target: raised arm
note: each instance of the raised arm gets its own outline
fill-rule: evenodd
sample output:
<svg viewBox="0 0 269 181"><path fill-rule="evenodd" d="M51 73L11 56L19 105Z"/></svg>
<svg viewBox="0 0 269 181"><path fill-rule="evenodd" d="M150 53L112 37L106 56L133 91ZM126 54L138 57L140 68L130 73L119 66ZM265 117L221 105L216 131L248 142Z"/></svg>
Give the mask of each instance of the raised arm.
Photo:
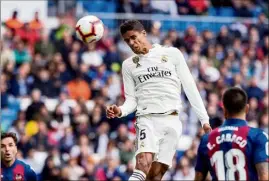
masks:
<svg viewBox="0 0 269 181"><path fill-rule="evenodd" d="M201 97L198 90L194 80L190 71L181 52L178 49L174 48L172 49L173 53L173 56L175 56L175 61L174 63L176 67L177 74L179 78L182 83L183 88L185 93L186 94L189 101L200 121L203 126L205 123L209 124L209 118L204 105Z"/></svg>

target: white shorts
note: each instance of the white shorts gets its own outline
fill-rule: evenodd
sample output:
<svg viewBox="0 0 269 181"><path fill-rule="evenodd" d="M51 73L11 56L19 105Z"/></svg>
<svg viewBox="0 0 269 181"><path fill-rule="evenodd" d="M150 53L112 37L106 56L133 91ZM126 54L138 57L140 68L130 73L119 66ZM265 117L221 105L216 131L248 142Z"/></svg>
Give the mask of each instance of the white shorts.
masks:
<svg viewBox="0 0 269 181"><path fill-rule="evenodd" d="M148 115L143 115L138 117L135 124L136 132L136 139L135 148L136 150L135 155L144 152L148 152L155 153L153 161L156 161L167 165L170 167L172 166L172 162L177 146L179 139L182 133L182 125L178 115L169 115L152 114Z"/></svg>

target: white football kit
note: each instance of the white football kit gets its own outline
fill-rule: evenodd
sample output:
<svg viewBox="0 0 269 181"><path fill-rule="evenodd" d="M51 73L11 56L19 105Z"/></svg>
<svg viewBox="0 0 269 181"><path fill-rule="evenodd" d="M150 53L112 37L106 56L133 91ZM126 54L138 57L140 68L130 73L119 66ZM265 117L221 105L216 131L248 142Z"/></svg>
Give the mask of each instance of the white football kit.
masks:
<svg viewBox="0 0 269 181"><path fill-rule="evenodd" d="M202 125L210 122L202 100L192 76L181 52L177 48L169 47L164 47L155 43L146 55L134 55L123 62L122 71L125 95L125 102L120 108L122 112L121 118L135 111L137 116L136 127L137 136L136 139L136 155L142 152L150 152L155 153L155 161L157 161L171 166L173 157L175 153L177 144L182 131L182 125L177 114L181 108L181 103L180 96L182 83L183 88Z"/></svg>

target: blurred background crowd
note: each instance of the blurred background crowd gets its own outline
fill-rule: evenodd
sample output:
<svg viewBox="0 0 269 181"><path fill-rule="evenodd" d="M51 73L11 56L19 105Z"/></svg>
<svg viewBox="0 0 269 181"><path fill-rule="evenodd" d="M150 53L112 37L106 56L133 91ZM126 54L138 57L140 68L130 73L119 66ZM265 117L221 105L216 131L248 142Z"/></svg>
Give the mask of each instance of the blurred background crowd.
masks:
<svg viewBox="0 0 269 181"><path fill-rule="evenodd" d="M42 180L127 180L131 174L134 166L134 148L135 130L133 124L135 120L134 113L122 119L117 118L109 120L105 117L105 109L107 105L114 104L121 105L124 101L123 87L121 76L121 62L133 54L121 38L116 29L112 28L104 22L106 28L104 36L97 44L86 45L77 40L74 33L74 26L78 18L75 14L74 8L59 15L57 9L59 1L48 1L48 6L52 17L55 11L59 24L54 28L48 30L45 23L39 17L38 11L33 16L32 21L24 22L20 20L20 13L16 11L10 12L12 16L3 23L3 30L0 43L1 55L1 79L0 83L1 97L1 131L11 131L16 133L19 139L18 146L19 150L18 157L31 165ZM268 59L269 37L266 1L260 0L201 1L193 0L158 1L138 0L134 1L128 0L102 0L93 2L96 6L84 1L67 1L66 7L79 3L86 9L101 7L103 3L110 3L114 5L114 12L125 13L151 13L178 15L214 15L216 19L222 16L241 17L252 17L257 19L253 22L231 23L212 30L210 28L202 29L190 24L183 30L174 28L166 24L166 30L162 21L142 21L148 28L148 38L153 43L176 47L181 50L196 82L210 118L210 122L213 127L219 126L224 120L222 112L221 96L224 90L231 86L237 86L242 88L248 93L250 109L247 118L249 124L254 127L259 127L268 133ZM173 162L173 166L165 176L164 180L190 180L194 178L194 168L197 152L197 146L203 132L200 128L200 124L184 93L182 93L183 109L179 117L183 124L183 136L178 146L178 150Z"/></svg>

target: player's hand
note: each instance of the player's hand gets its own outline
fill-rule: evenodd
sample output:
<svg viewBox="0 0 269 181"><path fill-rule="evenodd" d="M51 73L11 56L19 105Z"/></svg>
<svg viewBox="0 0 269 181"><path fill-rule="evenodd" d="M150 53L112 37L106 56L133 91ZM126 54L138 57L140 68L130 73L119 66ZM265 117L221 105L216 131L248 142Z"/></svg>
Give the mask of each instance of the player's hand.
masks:
<svg viewBox="0 0 269 181"><path fill-rule="evenodd" d="M204 124L203 125L203 129L205 132L206 133L210 133L212 130L211 126L209 125L211 124L206 123Z"/></svg>
<svg viewBox="0 0 269 181"><path fill-rule="evenodd" d="M110 105L112 106L108 106L106 110L106 114L107 118L111 119L112 118L119 117L121 114L121 110L118 106L114 105Z"/></svg>

